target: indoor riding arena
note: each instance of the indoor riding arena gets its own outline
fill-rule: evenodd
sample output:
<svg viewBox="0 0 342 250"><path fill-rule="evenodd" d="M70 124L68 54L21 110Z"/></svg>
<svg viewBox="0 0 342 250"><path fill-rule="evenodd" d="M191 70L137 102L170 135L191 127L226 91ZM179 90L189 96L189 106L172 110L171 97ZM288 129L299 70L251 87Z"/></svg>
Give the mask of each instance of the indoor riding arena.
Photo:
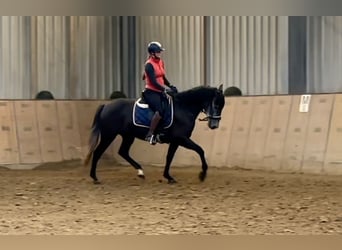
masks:
<svg viewBox="0 0 342 250"><path fill-rule="evenodd" d="M87 140L94 112L101 101L1 101L2 126L1 161L11 163L0 169L2 189L0 234L197 234L206 235L257 234L342 234L341 192L342 188L338 149L341 133L338 128L342 110L342 95L312 95L309 113L297 112L301 96L245 97L235 97L227 98L219 129L210 131L205 122L198 121L192 138L204 148L209 166L207 179L203 182L198 179L200 160L194 152L180 148L176 153L170 173L177 180L177 184L168 184L162 176L167 146L163 144L152 146L142 141L135 141L131 151L132 157L143 165L146 179L139 178L135 169L123 161L116 153L120 142L119 137L107 151L98 165L99 185L94 185L89 175L90 166L83 166L82 161L87 151Z"/></svg>
<svg viewBox="0 0 342 250"><path fill-rule="evenodd" d="M0 235L166 235L175 234L200 235L342 235L342 70L342 17L336 16L0 16ZM168 143L152 145L145 141L135 139L129 155L142 166L145 178L118 154L122 139L119 135L102 156L97 166L98 185L90 176L91 163L84 164L88 152L89 138L95 114L99 105L114 102L119 98L139 99L146 85L142 78L148 54L147 45L152 41L158 41L165 49L161 55L165 64L167 79L181 92L201 86L220 87L221 108L225 101L218 128L210 130L208 109L215 106L214 99L206 102L196 121L191 139L204 149L208 169L205 181L200 180L202 168L200 157L193 151L179 146L171 163L170 174L177 182L170 184L163 176L168 148ZM226 91L232 87L237 91L233 94Z"/></svg>

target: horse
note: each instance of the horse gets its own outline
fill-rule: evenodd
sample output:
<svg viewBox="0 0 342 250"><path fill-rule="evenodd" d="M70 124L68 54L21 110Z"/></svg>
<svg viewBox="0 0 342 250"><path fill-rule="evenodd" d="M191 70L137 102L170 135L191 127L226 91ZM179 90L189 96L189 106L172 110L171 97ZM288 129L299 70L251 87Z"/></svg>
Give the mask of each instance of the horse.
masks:
<svg viewBox="0 0 342 250"><path fill-rule="evenodd" d="M200 120L209 122L207 124L210 129L218 129L221 118L221 113L225 104L225 99L221 84L219 87L199 86L180 92L170 95L169 97L172 110L172 123L166 128L159 128L160 133L159 142L169 144L166 159L163 176L171 184L177 182L169 173L171 163L178 147L181 146L187 149L195 151L201 159L202 169L199 175L200 181L204 181L207 174L208 165L205 158L205 153L203 148L190 139L194 128L196 120L201 112L205 113L206 117ZM83 164L87 165L92 157L90 175L95 185L100 183L97 177L96 172L97 164L101 156L116 137L121 134L122 142L117 153L138 171L138 177L144 179L145 177L143 170L140 164L133 159L129 154L130 148L136 138L143 140L148 132L148 127L138 126L134 123L133 113L138 99L124 98L118 98L109 103L100 105L95 113L89 138L89 151Z"/></svg>

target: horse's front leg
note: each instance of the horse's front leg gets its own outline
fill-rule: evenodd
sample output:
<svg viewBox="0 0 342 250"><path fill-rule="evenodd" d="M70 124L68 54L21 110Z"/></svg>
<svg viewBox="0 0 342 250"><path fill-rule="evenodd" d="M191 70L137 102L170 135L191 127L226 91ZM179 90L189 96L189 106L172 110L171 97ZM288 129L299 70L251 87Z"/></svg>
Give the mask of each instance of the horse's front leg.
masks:
<svg viewBox="0 0 342 250"><path fill-rule="evenodd" d="M174 143L176 142L171 142L169 145L169 146L166 159L166 164L164 169L164 173L163 176L167 179L169 184L176 183L176 181L169 173L170 166L176 151L179 145L180 144Z"/></svg>
<svg viewBox="0 0 342 250"><path fill-rule="evenodd" d="M185 137L178 142L180 142L179 145L191 150L195 151L200 157L202 165L202 170L199 175L199 179L202 181L204 181L206 177L207 173L208 166L205 158L205 154L203 149L197 144L189 138Z"/></svg>

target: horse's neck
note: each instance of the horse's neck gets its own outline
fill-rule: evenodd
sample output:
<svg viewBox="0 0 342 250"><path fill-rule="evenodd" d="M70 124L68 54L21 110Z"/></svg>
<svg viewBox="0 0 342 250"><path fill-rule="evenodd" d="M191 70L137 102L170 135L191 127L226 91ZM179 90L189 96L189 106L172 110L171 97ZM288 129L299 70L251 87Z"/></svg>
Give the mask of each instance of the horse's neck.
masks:
<svg viewBox="0 0 342 250"><path fill-rule="evenodd" d="M207 90L209 89L202 88L204 89L200 88L195 90L190 90L179 94L179 102L183 105L185 106L196 116L202 111L206 104L210 101L211 95L210 91Z"/></svg>

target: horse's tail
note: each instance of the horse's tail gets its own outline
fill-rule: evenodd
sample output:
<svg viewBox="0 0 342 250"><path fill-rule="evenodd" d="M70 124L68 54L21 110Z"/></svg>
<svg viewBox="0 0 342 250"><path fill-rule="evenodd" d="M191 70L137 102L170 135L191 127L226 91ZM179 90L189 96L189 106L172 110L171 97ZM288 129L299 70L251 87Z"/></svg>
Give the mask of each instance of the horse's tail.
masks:
<svg viewBox="0 0 342 250"><path fill-rule="evenodd" d="M100 124L99 121L100 115L105 105L103 104L101 104L98 108L95 114L93 121L90 135L89 140L89 150L86 157L84 161L84 165L88 165L93 153L100 142L101 138Z"/></svg>

